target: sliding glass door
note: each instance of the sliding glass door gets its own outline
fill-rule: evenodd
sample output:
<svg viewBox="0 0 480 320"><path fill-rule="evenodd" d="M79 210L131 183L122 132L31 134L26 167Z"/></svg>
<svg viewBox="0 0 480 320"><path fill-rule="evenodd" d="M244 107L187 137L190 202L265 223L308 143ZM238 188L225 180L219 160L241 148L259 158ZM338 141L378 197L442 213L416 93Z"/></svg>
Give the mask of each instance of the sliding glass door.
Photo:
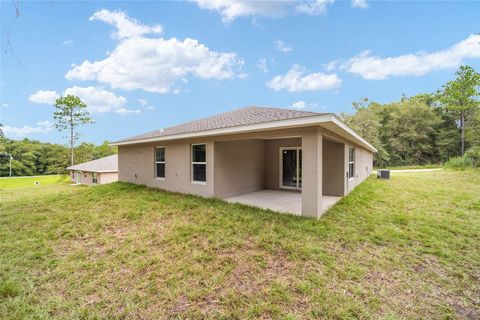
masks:
<svg viewBox="0 0 480 320"><path fill-rule="evenodd" d="M302 149L295 147L281 148L280 151L281 156L280 159L280 188L300 190L302 181L302 172L301 168L302 164Z"/></svg>

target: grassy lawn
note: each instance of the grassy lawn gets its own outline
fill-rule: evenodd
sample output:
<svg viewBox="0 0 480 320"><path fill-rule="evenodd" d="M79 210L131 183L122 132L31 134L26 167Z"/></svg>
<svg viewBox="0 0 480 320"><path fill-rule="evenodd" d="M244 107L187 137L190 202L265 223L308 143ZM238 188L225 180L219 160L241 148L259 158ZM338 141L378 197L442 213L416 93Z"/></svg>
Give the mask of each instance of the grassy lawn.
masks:
<svg viewBox="0 0 480 320"><path fill-rule="evenodd" d="M49 175L45 176L25 177L10 178L6 177L0 178L0 189L20 188L27 187L39 187L44 185L48 185L57 184L57 183L67 181L69 178L61 175Z"/></svg>
<svg viewBox="0 0 480 320"><path fill-rule="evenodd" d="M396 166L378 167L373 168L376 170L381 169L398 170L402 170L421 169L431 169L444 168L444 166L440 164L431 164L427 165L413 165L407 166L409 165L403 166Z"/></svg>
<svg viewBox="0 0 480 320"><path fill-rule="evenodd" d="M480 171L445 171L395 174L389 182L370 178L318 221L280 214L214 200L176 194L123 183L92 187L73 187L65 183L0 190L0 319L47 318L70 319L112 319L231 318L346 319L350 318L405 319L480 318Z"/></svg>

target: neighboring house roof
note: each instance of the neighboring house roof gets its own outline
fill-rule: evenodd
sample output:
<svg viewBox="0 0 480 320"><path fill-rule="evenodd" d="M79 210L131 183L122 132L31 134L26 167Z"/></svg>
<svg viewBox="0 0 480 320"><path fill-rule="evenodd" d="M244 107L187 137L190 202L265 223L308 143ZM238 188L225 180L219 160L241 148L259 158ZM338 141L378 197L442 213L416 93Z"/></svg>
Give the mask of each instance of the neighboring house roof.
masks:
<svg viewBox="0 0 480 320"><path fill-rule="evenodd" d="M158 130L135 136L114 142L110 145L124 145L157 141L197 137L246 132L273 129L278 129L290 127L320 124L326 122L333 122L344 131L348 131L359 143L374 152L377 150L356 133L332 113L321 113L297 110L266 107L249 106L209 117Z"/></svg>
<svg viewBox="0 0 480 320"><path fill-rule="evenodd" d="M67 167L67 170L81 171L94 172L102 173L103 172L118 172L118 154L113 155L94 160L79 164L73 166Z"/></svg>

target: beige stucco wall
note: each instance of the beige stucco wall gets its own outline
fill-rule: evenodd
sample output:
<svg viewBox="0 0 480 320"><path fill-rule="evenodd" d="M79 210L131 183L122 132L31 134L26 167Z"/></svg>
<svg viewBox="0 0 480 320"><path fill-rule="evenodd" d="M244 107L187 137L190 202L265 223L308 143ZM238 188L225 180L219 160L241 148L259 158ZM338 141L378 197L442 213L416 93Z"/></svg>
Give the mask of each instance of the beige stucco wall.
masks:
<svg viewBox="0 0 480 320"><path fill-rule="evenodd" d="M256 139L251 140L245 140L222 142L215 142L214 195L220 198L224 198L255 191L260 190L264 188L264 170L265 166L264 151L264 140Z"/></svg>
<svg viewBox="0 0 480 320"><path fill-rule="evenodd" d="M113 182L118 181L118 173L97 173L97 184L104 184ZM92 172L84 171L80 171L81 173L81 184L89 185L93 185L93 174ZM69 176L70 174L70 179L72 183L77 183L77 179L76 177L77 171L70 171ZM74 175L71 174L74 173Z"/></svg>
<svg viewBox="0 0 480 320"><path fill-rule="evenodd" d="M346 175L344 171L345 166L344 165L345 158L344 157L344 144L335 142L323 138L323 177L322 186L324 195L337 196L341 196L345 195L344 182Z"/></svg>
<svg viewBox="0 0 480 320"><path fill-rule="evenodd" d="M92 185L92 172L80 171L81 173L81 184L90 185ZM70 178L72 182L73 183L77 183L77 173L78 171L70 171ZM74 173L74 176L72 176L72 172Z"/></svg>
<svg viewBox="0 0 480 320"><path fill-rule="evenodd" d="M355 164L354 177L350 179L345 179L345 186L346 194L350 193L353 189L367 178L372 174L373 166L373 153L367 150L357 146L352 145L355 149ZM348 158L349 146L347 143L345 146L345 172L348 172Z"/></svg>
<svg viewBox="0 0 480 320"><path fill-rule="evenodd" d="M344 176L348 170L348 141L324 128L318 127L300 128L247 133L198 139L119 146L119 180L174 191L209 197L216 196L222 198L263 188L274 189L279 188L279 147L302 146L303 157L302 162L303 177L302 200L302 215L319 218L322 209L322 194L326 193L346 194L367 177L372 170L373 153L356 146L356 177L348 181L344 178L335 182L343 185L343 189L336 185L331 187L324 184L323 177L324 173L327 181L334 178L330 171L333 166L335 174ZM203 184L191 183L191 143L207 143L207 182ZM154 179L154 150L155 146L164 146L166 154L165 179ZM324 147L328 151L332 145L322 142L329 140L336 141L341 144L344 154L343 160L335 161L335 156L322 153ZM262 168L262 156L264 160Z"/></svg>
<svg viewBox="0 0 480 320"><path fill-rule="evenodd" d="M277 139L265 140L265 188L273 190L279 189L280 183L280 176L279 178L280 170L280 153L279 151L281 147L302 147L302 138L285 138L283 139Z"/></svg>
<svg viewBox="0 0 480 320"><path fill-rule="evenodd" d="M118 181L118 173L116 172L104 172L102 173L98 173L97 176L98 184L105 184L113 182Z"/></svg>
<svg viewBox="0 0 480 320"><path fill-rule="evenodd" d="M119 170L119 181L123 181L160 188L171 191L180 192L210 197L214 196L214 143L210 140L185 140L167 143L154 143L129 146L119 146L119 158L118 162ZM206 143L207 164L206 167L207 181L203 184L191 182L191 143ZM154 154L155 146L161 146L165 147L165 179L155 179Z"/></svg>
<svg viewBox="0 0 480 320"><path fill-rule="evenodd" d="M299 136L311 129L305 128L295 128L297 129L274 130L263 132L239 134L222 136L164 142L119 146L118 150L119 158L118 162L119 170L119 181L122 181L150 186L160 188L167 190L193 194L210 197L215 196L214 179L215 175L214 170L215 153L214 149L217 144L221 142L230 142L251 139L266 139ZM192 143L207 143L207 180L206 184L197 184L191 183L191 164L190 159L191 155L190 147ZM165 180L155 179L154 174L154 150L155 146L164 146L166 154L166 164L165 166L166 174ZM219 190L217 196L221 193Z"/></svg>

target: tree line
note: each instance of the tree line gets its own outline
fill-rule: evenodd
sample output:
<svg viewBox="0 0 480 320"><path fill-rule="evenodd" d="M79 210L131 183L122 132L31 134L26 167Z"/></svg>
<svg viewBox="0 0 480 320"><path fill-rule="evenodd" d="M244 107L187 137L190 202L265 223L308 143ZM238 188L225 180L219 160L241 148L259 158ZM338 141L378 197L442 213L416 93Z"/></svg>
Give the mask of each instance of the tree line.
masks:
<svg viewBox="0 0 480 320"><path fill-rule="evenodd" d="M26 139L17 141L8 139L5 137L0 123L0 176L5 176L10 175L10 165L12 176L23 176L57 174L63 174L68 166L104 157L113 154L117 153L117 148L108 146L108 140L99 146L89 143L82 143L77 146L76 144L79 139L80 135L78 131L79 126L86 124L94 123L87 109L89 107L79 98L72 95L65 95L67 96L57 98L54 105L55 109L53 116L55 122L54 126L60 131L68 131L68 148L62 145L49 143L43 143L38 141Z"/></svg>
<svg viewBox="0 0 480 320"><path fill-rule="evenodd" d="M435 92L420 94L410 97L403 96L397 101L382 104L365 98L358 102L353 102L354 114L341 114L342 119L375 147L378 151L374 157L375 165L380 167L389 166L436 164L442 164L452 159L459 165L470 164L480 167L480 74L470 66L461 66L456 73L456 78L448 82ZM16 176L54 174L65 173L65 168L74 163L80 163L117 153L117 148L108 146L107 140L99 146L89 143L76 144L79 138L78 129L79 125L94 123L87 110L87 105L75 96L67 95L56 100L53 117L56 121L55 126L59 131L69 131L68 147L59 144L45 143L29 139L12 140L5 137L0 127L0 176L8 176L9 166L9 155L13 156L12 173ZM466 159L457 158L465 153Z"/></svg>
<svg viewBox="0 0 480 320"><path fill-rule="evenodd" d="M12 154L12 176L19 176L45 175L54 174L64 174L67 168L71 163L71 151L69 147L60 144L48 143L28 139L18 140L9 139L0 135L0 155L5 154ZM105 141L99 145L83 142L74 148L75 156L75 162L80 163L100 158L117 153L117 147L110 147L108 141ZM0 176L9 176L9 156L0 156Z"/></svg>
<svg viewBox="0 0 480 320"><path fill-rule="evenodd" d="M377 148L378 152L375 156L375 165L379 167L409 165L442 164L455 157L459 157L464 155L465 150L469 149L467 156L480 154L480 104L479 100L480 74L468 66L462 66L457 72L454 80L448 82L436 92L420 94L410 97L403 96L397 101L382 104L365 98L358 102L353 103L354 114L341 114L342 119L368 141Z"/></svg>

